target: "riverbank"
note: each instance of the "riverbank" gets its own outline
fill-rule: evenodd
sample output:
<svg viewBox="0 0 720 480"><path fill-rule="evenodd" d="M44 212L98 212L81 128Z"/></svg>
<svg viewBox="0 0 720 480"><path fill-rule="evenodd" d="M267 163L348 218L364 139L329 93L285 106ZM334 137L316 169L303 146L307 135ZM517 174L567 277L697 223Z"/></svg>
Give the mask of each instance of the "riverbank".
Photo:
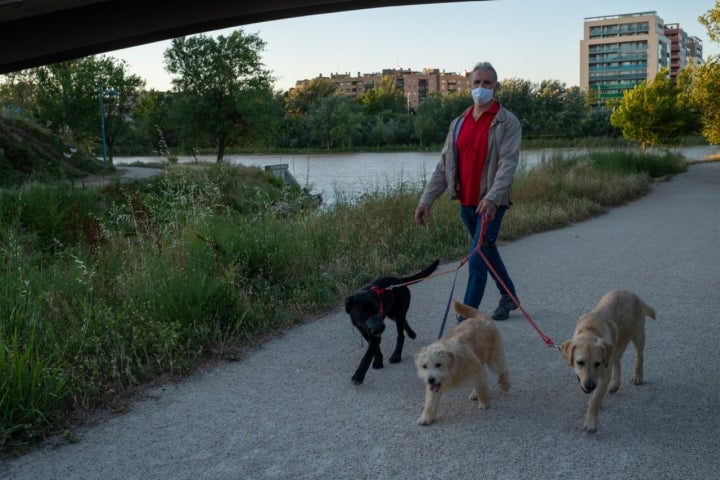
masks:
<svg viewBox="0 0 720 480"><path fill-rule="evenodd" d="M326 205L334 205L336 196L351 200L365 195L369 191L381 191L401 183L414 187L421 185L434 169L438 160L438 151L373 152L305 154L239 155L228 155L224 162L231 165L256 166L262 169L272 165L283 164L288 166L288 171L302 187L321 195ZM521 151L520 169L528 169L557 157L587 157L594 153L611 151L637 153L639 149L620 149L608 147L591 148L560 148L526 149ZM720 146L691 146L672 148L670 152L679 154L691 161L698 161L720 152ZM115 159L115 165L119 168L135 165L158 165L158 157L120 157ZM211 155L181 156L177 159L179 164L190 164L198 162L205 164L215 164L216 158ZM652 155L662 155L666 149L654 148L647 152Z"/></svg>

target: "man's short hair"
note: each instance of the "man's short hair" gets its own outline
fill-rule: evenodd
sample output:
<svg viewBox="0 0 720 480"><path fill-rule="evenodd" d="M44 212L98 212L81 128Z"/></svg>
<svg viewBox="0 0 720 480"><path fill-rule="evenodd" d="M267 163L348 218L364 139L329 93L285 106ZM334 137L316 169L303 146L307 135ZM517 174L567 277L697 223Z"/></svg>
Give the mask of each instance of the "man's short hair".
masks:
<svg viewBox="0 0 720 480"><path fill-rule="evenodd" d="M497 82L498 78L497 72L494 68L491 63L487 62L478 62L473 69L473 73L476 71L480 70L489 71L493 74L495 82Z"/></svg>

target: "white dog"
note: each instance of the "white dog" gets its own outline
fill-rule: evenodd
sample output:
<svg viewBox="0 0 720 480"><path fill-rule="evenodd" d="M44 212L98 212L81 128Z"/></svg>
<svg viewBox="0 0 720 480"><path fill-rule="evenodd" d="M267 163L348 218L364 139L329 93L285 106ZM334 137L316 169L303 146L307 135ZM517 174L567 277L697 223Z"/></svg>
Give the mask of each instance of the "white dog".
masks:
<svg viewBox="0 0 720 480"><path fill-rule="evenodd" d="M430 425L437 416L438 404L443 392L467 384L474 386L470 396L470 400L477 400L479 409L489 408L489 391L485 366L497 375L502 390L506 391L510 388L509 378L504 349L498 330L493 321L483 312L455 301L454 306L456 312L466 318L444 337L420 351L415 358L417 373L426 385L426 391L424 407L421 415L416 422L420 425Z"/></svg>

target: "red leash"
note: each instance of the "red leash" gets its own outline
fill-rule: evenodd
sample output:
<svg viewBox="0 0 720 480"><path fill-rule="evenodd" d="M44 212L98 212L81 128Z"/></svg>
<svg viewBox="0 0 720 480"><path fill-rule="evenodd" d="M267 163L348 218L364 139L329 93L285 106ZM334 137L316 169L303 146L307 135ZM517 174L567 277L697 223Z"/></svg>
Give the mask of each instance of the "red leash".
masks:
<svg viewBox="0 0 720 480"><path fill-rule="evenodd" d="M483 213L482 220L481 234L477 245L476 245L475 250L480 256L497 281L501 284L506 293L513 301L517 305L519 309L547 346L560 350L559 346L555 345L552 339L541 331L540 329L520 303L497 273L485 255L481 250L481 246L487 229L487 213Z"/></svg>
<svg viewBox="0 0 720 480"><path fill-rule="evenodd" d="M481 246L487 230L487 213L483 213L482 218L482 222L480 236L477 244L474 250L460 262L460 264L455 271L455 279L452 286L449 299L445 311L438 338L442 337L455 287L455 282L458 270L467 262L472 254L477 252L480 256L493 276L501 285L507 294L513 301L517 305L519 309L547 346L560 350L559 346L555 345L552 339L543 333L520 303L516 296L512 294L507 286L497 273L485 255L481 250Z"/></svg>

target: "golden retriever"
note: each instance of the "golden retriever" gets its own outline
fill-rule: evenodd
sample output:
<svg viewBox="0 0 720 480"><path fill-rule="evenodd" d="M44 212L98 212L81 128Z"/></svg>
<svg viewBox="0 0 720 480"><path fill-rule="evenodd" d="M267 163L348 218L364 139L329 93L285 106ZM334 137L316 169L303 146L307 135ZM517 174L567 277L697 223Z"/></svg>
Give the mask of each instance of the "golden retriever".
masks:
<svg viewBox="0 0 720 480"><path fill-rule="evenodd" d="M418 375L426 385L425 403L422 413L416 422L420 425L429 425L436 419L439 401L444 391L457 388L467 384L473 385L473 389L469 399L478 401L479 409L486 409L489 405L489 389L484 366L497 375L502 390L508 391L510 384L504 349L499 332L493 321L483 312L455 301L454 306L456 312L466 318L444 337L421 350L414 358Z"/></svg>
<svg viewBox="0 0 720 480"><path fill-rule="evenodd" d="M579 318L572 338L562 343L561 352L568 365L573 367L583 392L591 395L584 421L584 430L590 433L597 432L597 418L604 395L609 389L610 393L616 392L620 386L621 366L621 358L629 342L634 344L636 352L636 360L631 382L636 385L643 384L643 352L645 340L645 316L655 319L655 311L647 305L634 293L622 290L615 290L604 295L593 309Z"/></svg>

